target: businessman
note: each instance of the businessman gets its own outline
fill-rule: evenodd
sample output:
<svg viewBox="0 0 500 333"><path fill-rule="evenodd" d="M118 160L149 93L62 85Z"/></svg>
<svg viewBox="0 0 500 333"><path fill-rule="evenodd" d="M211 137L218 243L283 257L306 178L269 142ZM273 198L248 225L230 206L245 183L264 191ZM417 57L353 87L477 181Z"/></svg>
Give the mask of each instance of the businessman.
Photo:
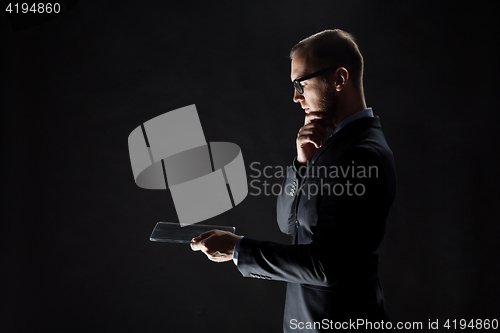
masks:
<svg viewBox="0 0 500 333"><path fill-rule="evenodd" d="M253 239L215 230L207 232L193 239L191 246L194 251L201 250L211 260L219 262L233 260L244 277L287 281L287 287L283 326L284 332L313 332L328 331L335 328L352 329L344 323L360 320L373 325L357 326L357 330L370 330L387 321L383 292L378 277L378 252L386 227L386 220L395 196L396 186L396 174L393 156L382 132L379 118L373 115L372 109L366 107L363 88L363 58L353 37L340 29L322 31L303 40L293 47L290 53L291 63L291 78L294 88L293 102L299 103L305 113L304 125L299 129L296 140L297 154L288 170L277 205L277 219L281 231L292 236L292 244L285 245Z"/></svg>

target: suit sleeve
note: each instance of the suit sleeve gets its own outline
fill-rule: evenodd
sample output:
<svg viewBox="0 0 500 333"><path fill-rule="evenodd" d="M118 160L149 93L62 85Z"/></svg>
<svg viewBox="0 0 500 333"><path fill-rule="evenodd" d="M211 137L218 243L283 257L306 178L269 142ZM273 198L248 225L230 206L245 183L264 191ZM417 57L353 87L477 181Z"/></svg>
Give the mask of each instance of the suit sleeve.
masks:
<svg viewBox="0 0 500 333"><path fill-rule="evenodd" d="M294 202L296 192L298 191L299 182L300 180L294 165L287 167L287 174L282 184L281 191L278 197L277 204L277 220L280 230L284 233L292 236L295 231L295 226L296 218Z"/></svg>
<svg viewBox="0 0 500 333"><path fill-rule="evenodd" d="M385 229L384 202L388 196L385 177L381 176L384 172L376 154L367 149L357 148L346 154L340 159L338 164L346 167L356 161L356 165L376 166L379 170L379 178L357 178L350 174L345 177L326 177L322 183L323 193L318 199L318 217L310 244L286 245L252 239L247 237L243 238L240 245L238 267L243 276L322 286L329 286L355 271L362 271L378 263L378 247ZM281 196L277 208L284 214L279 221L280 227L287 226L290 233L291 221L294 217L290 209L293 201L288 198ZM358 194L363 187L364 195L349 195L346 190L350 186L352 192L354 181L358 184ZM340 188L345 189L340 196ZM301 196L309 195L302 191ZM333 188L338 189L334 194Z"/></svg>

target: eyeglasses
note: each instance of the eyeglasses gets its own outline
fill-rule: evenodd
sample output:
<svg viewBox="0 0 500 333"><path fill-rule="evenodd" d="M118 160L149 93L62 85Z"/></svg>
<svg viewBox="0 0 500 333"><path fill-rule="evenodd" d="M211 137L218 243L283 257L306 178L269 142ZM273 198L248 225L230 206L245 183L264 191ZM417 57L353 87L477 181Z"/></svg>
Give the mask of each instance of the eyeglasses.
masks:
<svg viewBox="0 0 500 333"><path fill-rule="evenodd" d="M298 93L303 94L304 91L302 86L301 86L300 82L303 81L310 79L323 74L324 73L329 70L338 68L338 66L330 66L330 67L320 70L311 74L305 76L301 78L293 80L293 84Z"/></svg>

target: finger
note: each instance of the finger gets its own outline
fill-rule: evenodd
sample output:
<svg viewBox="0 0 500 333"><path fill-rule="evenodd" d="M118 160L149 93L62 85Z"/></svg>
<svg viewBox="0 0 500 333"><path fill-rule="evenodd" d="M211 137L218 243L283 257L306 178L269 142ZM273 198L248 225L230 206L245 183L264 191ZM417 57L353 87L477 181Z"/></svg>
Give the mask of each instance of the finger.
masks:
<svg viewBox="0 0 500 333"><path fill-rule="evenodd" d="M297 142L300 144L309 142L314 144L321 145L323 141L323 137L319 132L314 130L315 129L303 129L299 134L297 138Z"/></svg>
<svg viewBox="0 0 500 333"><path fill-rule="evenodd" d="M303 147L308 144L310 144L314 145L315 148L320 148L322 144L322 143L321 139L318 138L313 136L312 134L306 134L308 135L303 135L299 137L298 136L297 143L299 147Z"/></svg>
<svg viewBox="0 0 500 333"><path fill-rule="evenodd" d="M321 132L313 128L303 128L299 133L297 138L299 139L303 138L314 139L315 142L320 143L323 141L324 137Z"/></svg>
<svg viewBox="0 0 500 333"><path fill-rule="evenodd" d="M324 118L322 119L313 119L311 122L311 123L316 124L323 128L326 132L326 128L328 127L328 121Z"/></svg>
<svg viewBox="0 0 500 333"><path fill-rule="evenodd" d="M206 242L210 239L211 235L206 238L190 243L191 247L193 251L201 251L205 253L207 253L208 252L208 248L206 244ZM198 236L199 237L202 235Z"/></svg>
<svg viewBox="0 0 500 333"><path fill-rule="evenodd" d="M217 252L211 253L205 252L205 254L209 260L216 262L219 262L221 256L219 251L215 251Z"/></svg>
<svg viewBox="0 0 500 333"><path fill-rule="evenodd" d="M318 111L314 111L312 112L308 112L310 113L306 114L304 124L305 125L309 124L315 120L320 120L325 118L326 117L326 113L324 112Z"/></svg>
<svg viewBox="0 0 500 333"><path fill-rule="evenodd" d="M308 129L313 130L319 132L320 135L326 138L327 132L327 128L324 126L319 122L316 121L318 120L313 120L313 122L309 124L302 127L302 129Z"/></svg>
<svg viewBox="0 0 500 333"><path fill-rule="evenodd" d="M190 246L193 251L198 251L202 250L202 246L200 242L194 242L190 243Z"/></svg>
<svg viewBox="0 0 500 333"><path fill-rule="evenodd" d="M326 128L332 126L333 124L333 120L331 114L321 111L317 111L319 112L315 112L309 113L309 114L305 120L305 124L312 123L318 123L322 126Z"/></svg>
<svg viewBox="0 0 500 333"><path fill-rule="evenodd" d="M324 143L326 136L322 131L318 131L317 129L313 128L305 128L300 131L298 136L297 139L297 144L301 146L302 146L307 143L311 143L315 145L316 148L318 148Z"/></svg>

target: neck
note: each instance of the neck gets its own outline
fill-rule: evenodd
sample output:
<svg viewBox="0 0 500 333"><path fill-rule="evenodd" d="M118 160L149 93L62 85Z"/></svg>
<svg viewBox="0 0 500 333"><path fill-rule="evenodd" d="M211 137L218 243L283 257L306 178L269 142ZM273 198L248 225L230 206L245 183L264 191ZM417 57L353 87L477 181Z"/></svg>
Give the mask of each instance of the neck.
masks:
<svg viewBox="0 0 500 333"><path fill-rule="evenodd" d="M350 116L354 114L367 108L366 103L364 97L362 93L354 94L351 96L343 96L346 98L339 98L338 102L337 109L333 118L332 129L335 129L340 122Z"/></svg>

